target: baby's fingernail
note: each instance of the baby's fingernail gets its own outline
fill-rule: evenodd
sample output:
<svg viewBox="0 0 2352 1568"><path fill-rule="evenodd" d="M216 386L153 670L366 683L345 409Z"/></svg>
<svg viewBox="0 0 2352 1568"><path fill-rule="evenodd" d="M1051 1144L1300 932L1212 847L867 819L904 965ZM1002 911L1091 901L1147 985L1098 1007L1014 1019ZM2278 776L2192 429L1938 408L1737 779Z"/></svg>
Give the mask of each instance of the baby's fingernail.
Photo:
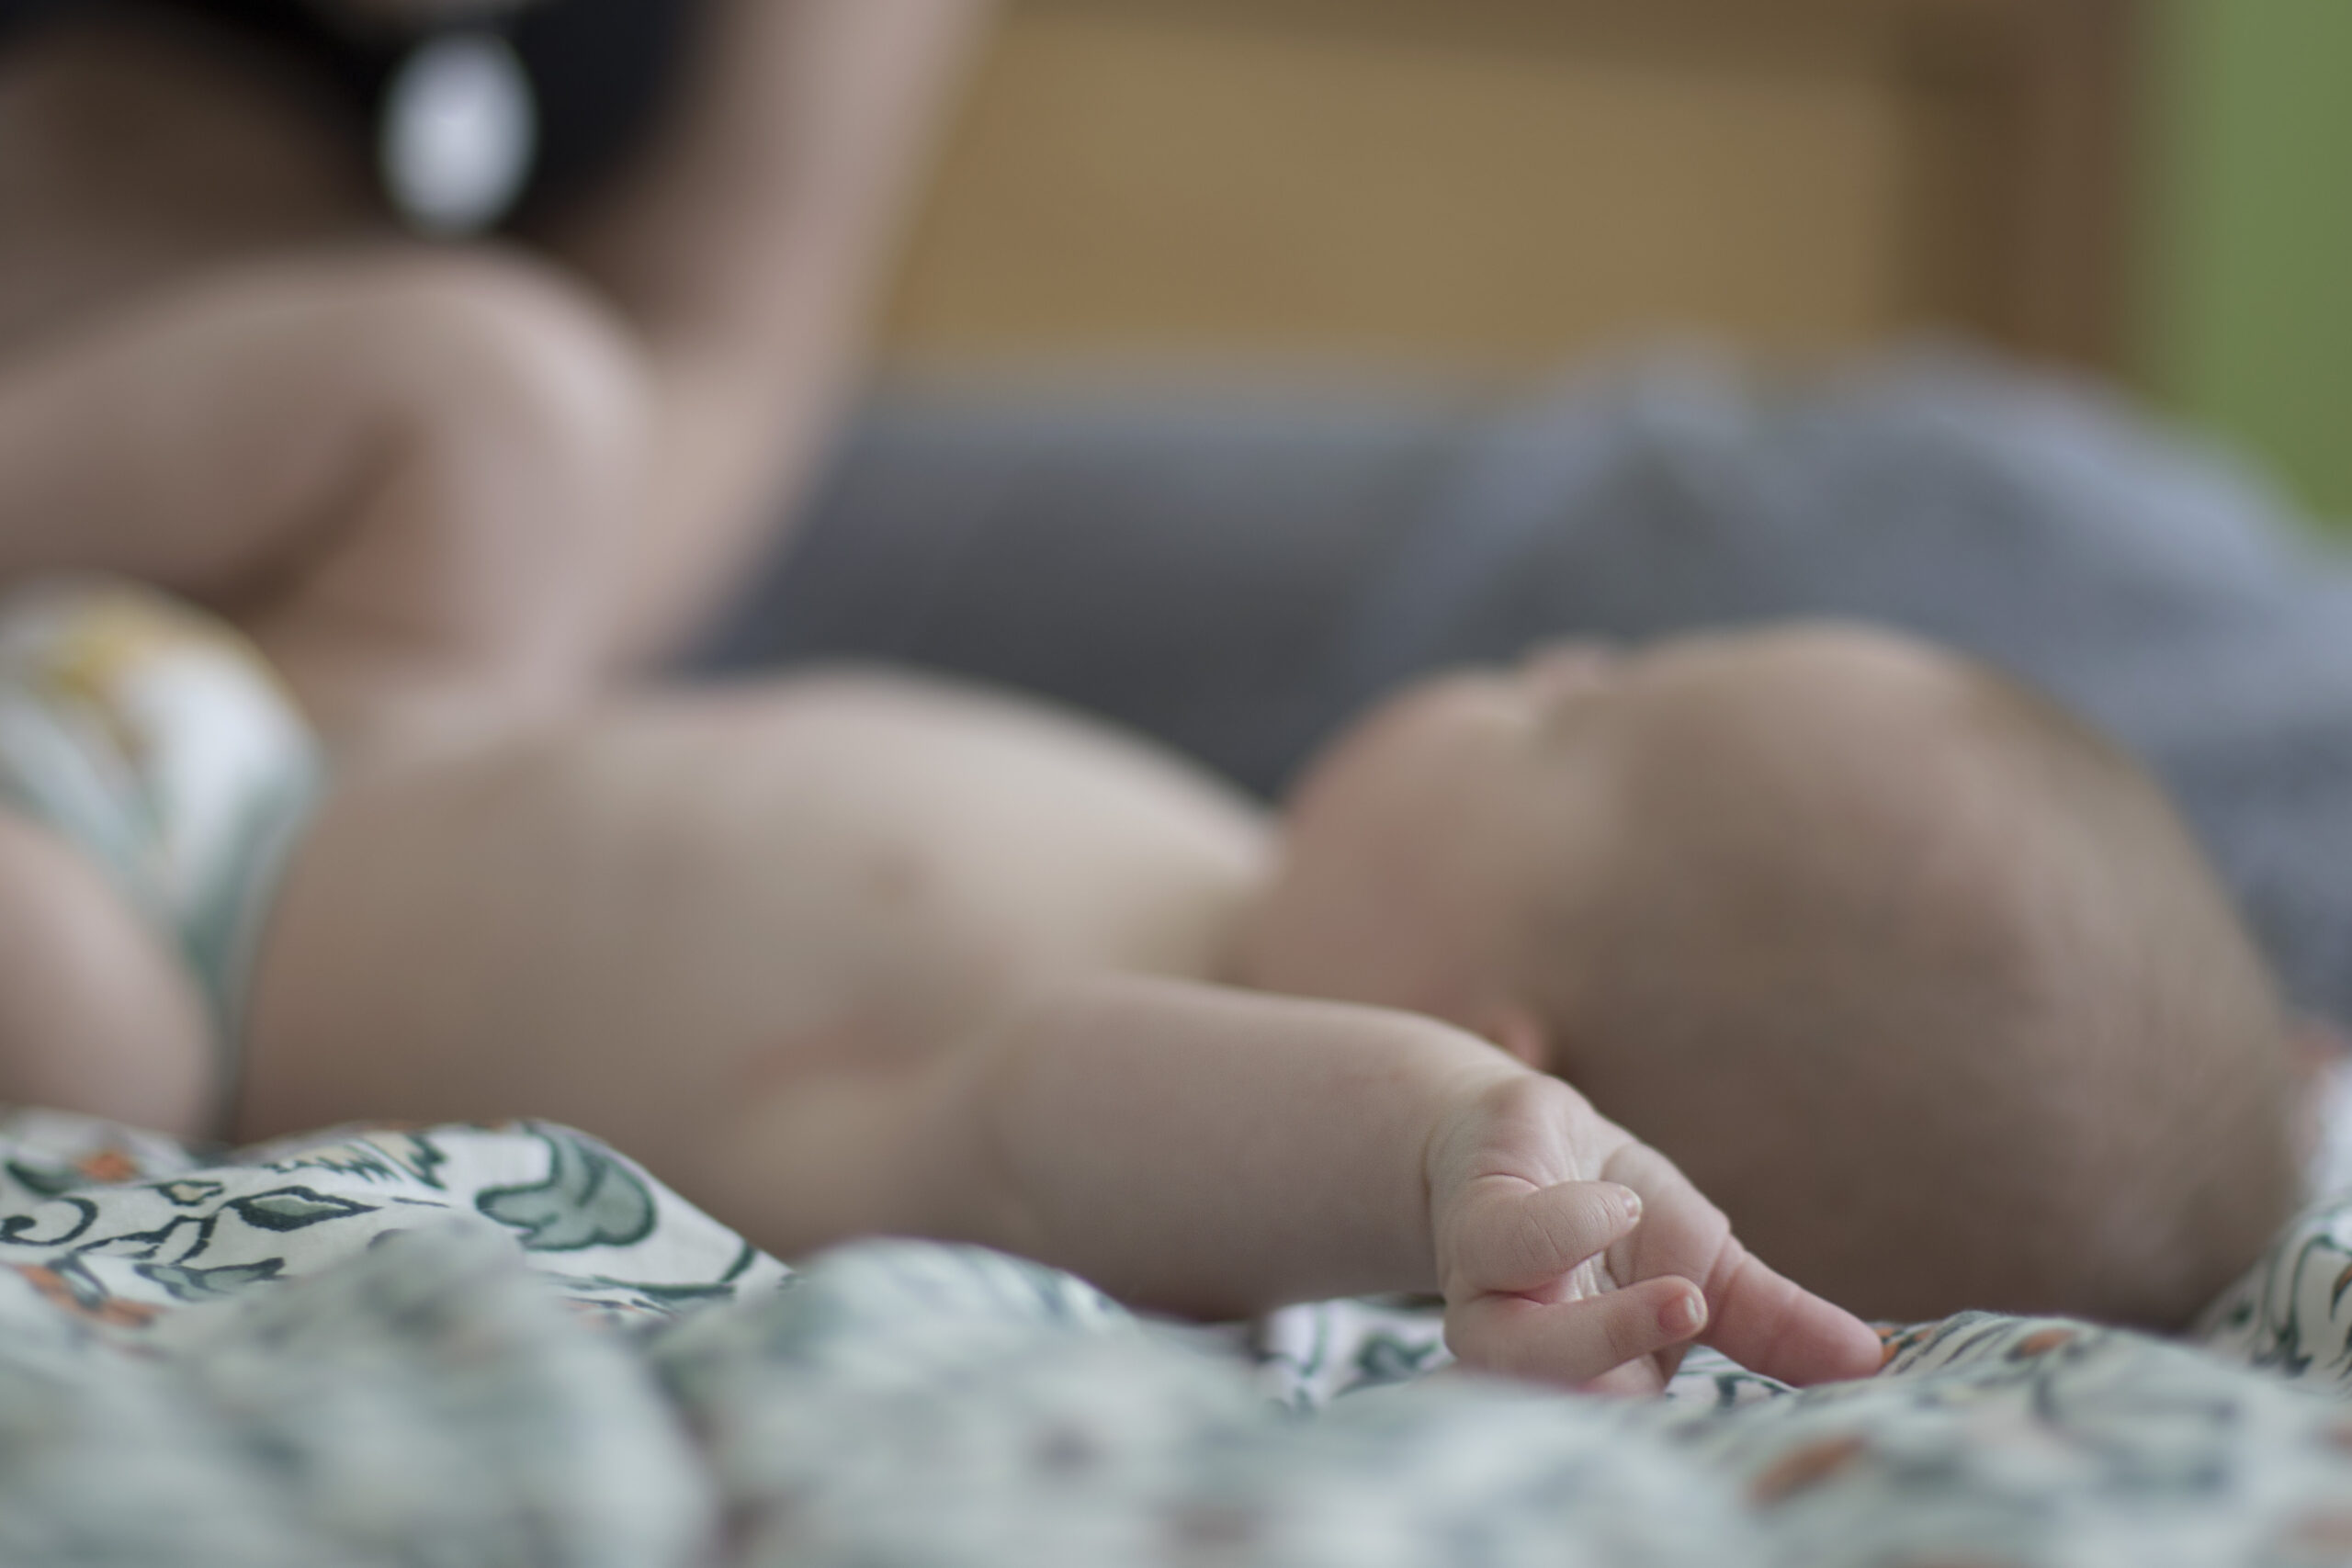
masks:
<svg viewBox="0 0 2352 1568"><path fill-rule="evenodd" d="M1643 1203L1639 1194L1630 1188L1620 1188L1618 1197L1618 1204L1627 1224L1637 1223L1642 1214Z"/></svg>
<svg viewBox="0 0 2352 1568"><path fill-rule="evenodd" d="M1696 1292L1684 1292L1660 1308L1658 1320L1662 1331L1677 1338L1683 1338L1694 1335L1702 1327L1705 1321L1705 1309L1703 1300Z"/></svg>

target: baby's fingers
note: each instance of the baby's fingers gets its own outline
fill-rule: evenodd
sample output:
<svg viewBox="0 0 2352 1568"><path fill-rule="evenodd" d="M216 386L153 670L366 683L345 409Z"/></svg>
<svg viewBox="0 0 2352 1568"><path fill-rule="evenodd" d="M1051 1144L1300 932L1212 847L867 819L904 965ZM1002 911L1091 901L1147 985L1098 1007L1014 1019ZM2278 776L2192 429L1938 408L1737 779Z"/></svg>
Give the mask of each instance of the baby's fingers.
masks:
<svg viewBox="0 0 2352 1568"><path fill-rule="evenodd" d="M1446 1319L1447 1345L1466 1367L1500 1375L1569 1384L1587 1384L1621 1367L1691 1339L1707 1323L1704 1298L1695 1286L1679 1279L1660 1278L1581 1300L1549 1304L1504 1292L1474 1297L1449 1309Z"/></svg>
<svg viewBox="0 0 2352 1568"><path fill-rule="evenodd" d="M1489 1176L1473 1182L1451 1219L1448 1295L1462 1296L1482 1292L1529 1292L1550 1286L1632 1231L1641 1214L1641 1201L1632 1190L1611 1182L1571 1181L1537 1189L1513 1178Z"/></svg>
<svg viewBox="0 0 2352 1568"><path fill-rule="evenodd" d="M1869 1376L1881 1364L1878 1337L1852 1314L1786 1280L1751 1255L1731 1235L1727 1220L1655 1150L1633 1144L1612 1156L1607 1169L1645 1193L1648 1218L1611 1266L1618 1279L1681 1278L1702 1281L1711 1310L1710 1344L1752 1371L1801 1385Z"/></svg>
<svg viewBox="0 0 2352 1568"><path fill-rule="evenodd" d="M1801 1385L1868 1377L1878 1370L1884 1357L1877 1335L1847 1312L1797 1286L1733 1243L1709 1286L1718 1304L1711 1343L1745 1367Z"/></svg>

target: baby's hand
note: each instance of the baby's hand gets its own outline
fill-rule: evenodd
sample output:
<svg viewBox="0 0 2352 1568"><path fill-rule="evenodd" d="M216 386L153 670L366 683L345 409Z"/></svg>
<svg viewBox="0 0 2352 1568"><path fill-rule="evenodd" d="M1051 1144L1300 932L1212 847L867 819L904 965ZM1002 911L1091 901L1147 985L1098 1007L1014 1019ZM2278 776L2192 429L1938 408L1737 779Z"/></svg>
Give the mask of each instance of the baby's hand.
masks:
<svg viewBox="0 0 2352 1568"><path fill-rule="evenodd" d="M1684 1347L1697 1337L1757 1372L1802 1384L1869 1375L1882 1364L1878 1337L1855 1317L1779 1276L1739 1246L1724 1218L1661 1156L1600 1115L1565 1082L1531 1073L1481 1086L1443 1119L1427 1156L1431 1221L1449 1346L1467 1367L1503 1374L1637 1393L1660 1389Z"/></svg>

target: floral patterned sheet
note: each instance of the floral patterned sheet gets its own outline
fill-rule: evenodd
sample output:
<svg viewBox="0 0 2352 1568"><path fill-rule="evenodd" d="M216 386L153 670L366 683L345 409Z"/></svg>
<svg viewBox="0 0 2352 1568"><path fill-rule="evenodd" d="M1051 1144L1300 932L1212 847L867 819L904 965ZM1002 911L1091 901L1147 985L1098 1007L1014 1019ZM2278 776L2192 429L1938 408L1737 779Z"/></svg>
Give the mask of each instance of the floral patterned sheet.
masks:
<svg viewBox="0 0 2352 1568"><path fill-rule="evenodd" d="M1799 1393L1695 1356L1667 1400L1639 1405L1543 1394L1442 1375L1434 1325L1405 1303L1323 1303L1231 1334L1140 1323L1071 1278L972 1249L874 1242L787 1268L755 1252L604 1146L551 1125L337 1133L217 1160L113 1126L30 1111L0 1118L0 1561L12 1564L589 1565L1330 1564L2157 1564L2352 1562L2352 1196L2309 1211L2212 1314L2200 1348L2062 1323L1967 1315L1904 1333L1879 1379Z"/></svg>

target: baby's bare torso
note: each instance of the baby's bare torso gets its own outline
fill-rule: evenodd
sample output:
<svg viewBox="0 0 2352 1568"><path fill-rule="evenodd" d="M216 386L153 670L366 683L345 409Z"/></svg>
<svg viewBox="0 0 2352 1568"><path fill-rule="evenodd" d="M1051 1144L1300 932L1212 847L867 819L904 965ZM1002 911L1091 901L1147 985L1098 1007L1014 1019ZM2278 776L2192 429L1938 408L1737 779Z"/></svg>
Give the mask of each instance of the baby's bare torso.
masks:
<svg viewBox="0 0 2352 1568"><path fill-rule="evenodd" d="M239 1131L256 1135L358 1116L433 1119L536 1114L585 1124L654 1159L731 1104L805 1075L922 1059L985 1021L1034 978L1083 968L1214 978L1264 867L1267 826L1243 799L1122 737L1005 699L878 676L838 675L643 700L526 738L502 740L340 788L292 865L258 977Z"/></svg>

